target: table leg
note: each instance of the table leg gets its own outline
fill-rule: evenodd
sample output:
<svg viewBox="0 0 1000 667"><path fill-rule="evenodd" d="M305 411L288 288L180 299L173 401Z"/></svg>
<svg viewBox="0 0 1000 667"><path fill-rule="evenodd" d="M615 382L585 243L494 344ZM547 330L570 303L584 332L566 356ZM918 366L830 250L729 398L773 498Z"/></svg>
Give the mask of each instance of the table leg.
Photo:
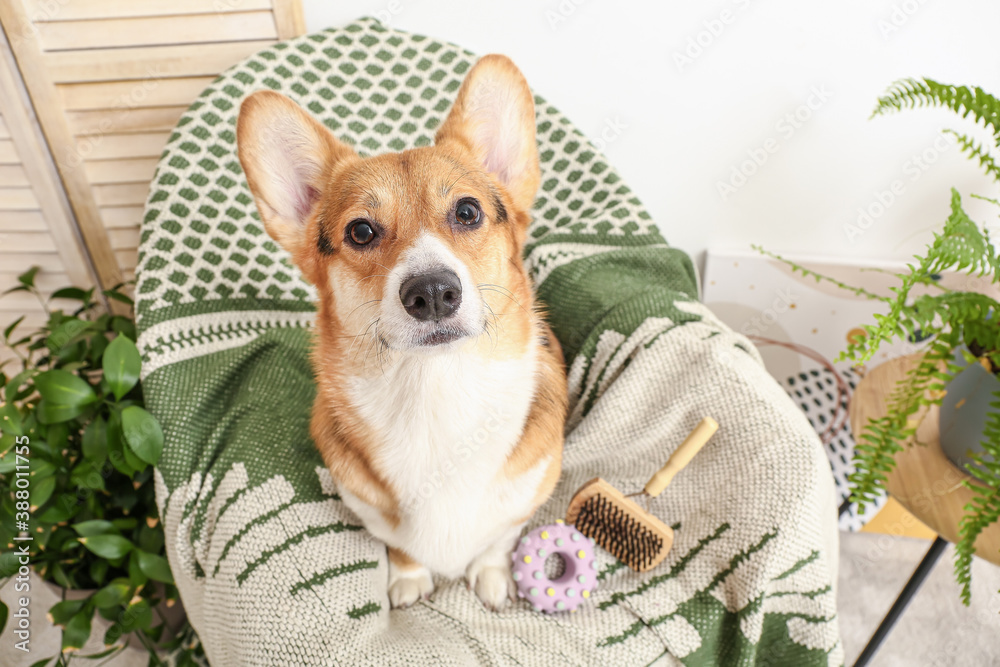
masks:
<svg viewBox="0 0 1000 667"><path fill-rule="evenodd" d="M934 541L904 587L855 663L853 667L865 667L874 656L893 627L940 557L948 543L944 538L937 536Z"/></svg>
<svg viewBox="0 0 1000 667"><path fill-rule="evenodd" d="M842 516L850 510L851 504L851 500L849 495L841 504L838 509L838 516Z"/></svg>

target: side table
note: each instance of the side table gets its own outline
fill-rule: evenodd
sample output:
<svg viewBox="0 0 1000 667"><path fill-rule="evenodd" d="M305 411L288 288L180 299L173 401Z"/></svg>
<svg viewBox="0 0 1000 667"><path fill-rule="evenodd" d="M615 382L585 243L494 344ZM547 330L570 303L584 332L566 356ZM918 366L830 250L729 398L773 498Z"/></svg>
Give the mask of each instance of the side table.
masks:
<svg viewBox="0 0 1000 667"><path fill-rule="evenodd" d="M917 430L917 443L907 445L895 456L896 466L887 476L887 491L913 515L938 534L931 546L855 663L855 667L867 665L943 552L948 542L957 542L958 527L965 505L972 500L973 492L962 483L971 477L956 467L941 450L938 434L938 406L929 406ZM858 438L869 420L886 415L888 400L895 386L920 359L920 353L894 359L880 365L869 372L855 390L851 403L850 420L853 433ZM981 533L976 542L976 555L1000 566L1000 525L994 524Z"/></svg>

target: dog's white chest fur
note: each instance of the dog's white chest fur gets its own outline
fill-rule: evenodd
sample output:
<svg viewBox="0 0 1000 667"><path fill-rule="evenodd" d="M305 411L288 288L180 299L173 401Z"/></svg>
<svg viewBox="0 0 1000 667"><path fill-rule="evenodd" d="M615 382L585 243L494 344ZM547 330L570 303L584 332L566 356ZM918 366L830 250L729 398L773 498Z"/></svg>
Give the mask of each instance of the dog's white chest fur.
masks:
<svg viewBox="0 0 1000 667"><path fill-rule="evenodd" d="M458 577L471 560L510 530L513 524L533 511L535 494L549 462L545 458L528 472L510 480L502 471L508 455L520 440L536 389L536 351L533 345L520 360L488 360L457 350L431 354L406 355L385 369L385 374L351 381L351 402L382 443L373 462L397 495L402 518L395 528L386 522L380 513L349 494L341 494L375 536L405 552L431 570L448 577Z"/></svg>

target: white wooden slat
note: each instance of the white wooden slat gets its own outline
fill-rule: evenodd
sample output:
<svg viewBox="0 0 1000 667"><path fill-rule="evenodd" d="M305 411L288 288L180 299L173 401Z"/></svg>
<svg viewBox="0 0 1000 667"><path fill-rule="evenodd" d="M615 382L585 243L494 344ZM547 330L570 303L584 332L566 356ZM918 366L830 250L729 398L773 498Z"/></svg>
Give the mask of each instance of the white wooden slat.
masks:
<svg viewBox="0 0 1000 667"><path fill-rule="evenodd" d="M13 232L3 235L3 247L5 252L42 253L56 253L56 245L48 231L42 232ZM62 262L55 264L46 264L46 268L62 270Z"/></svg>
<svg viewBox="0 0 1000 667"><path fill-rule="evenodd" d="M64 271L80 285L85 285L97 278L110 284L117 282L118 273L103 225L97 217L83 169L66 162L73 147L73 140L65 121L64 110L55 87L48 78L41 61L41 52L35 34L26 33L0 45L0 110L7 123L58 250L57 254ZM8 31L14 26L29 26L31 22L21 0L0 2L0 20Z"/></svg>
<svg viewBox="0 0 1000 667"><path fill-rule="evenodd" d="M36 210L40 208L33 191L30 187L20 187L18 188L0 188L0 211Z"/></svg>
<svg viewBox="0 0 1000 667"><path fill-rule="evenodd" d="M136 80L63 84L57 86L65 108L70 111L105 109L128 109L171 106L187 106L216 78L211 76L200 77Z"/></svg>
<svg viewBox="0 0 1000 667"><path fill-rule="evenodd" d="M140 238L140 233L138 227L126 229L109 229L109 238L114 250L137 250Z"/></svg>
<svg viewBox="0 0 1000 667"><path fill-rule="evenodd" d="M21 161L14 146L12 141L8 140L0 140L0 164L5 164L9 165L14 164L20 164Z"/></svg>
<svg viewBox="0 0 1000 667"><path fill-rule="evenodd" d="M144 204L149 192L149 182L97 185L93 188L95 200L99 207L131 206Z"/></svg>
<svg viewBox="0 0 1000 667"><path fill-rule="evenodd" d="M30 182L22 164L15 164L13 165L0 165L0 188L21 187L30 187Z"/></svg>
<svg viewBox="0 0 1000 667"><path fill-rule="evenodd" d="M89 180L94 185L117 183L131 183L138 182L149 183L153 176L158 161L157 158L135 158L133 159L105 160L87 161L84 166ZM0 174L4 173L0 169Z"/></svg>
<svg viewBox="0 0 1000 667"><path fill-rule="evenodd" d="M188 105L180 105L160 107L138 108L100 109L67 112L67 117L72 133L76 135L91 135L112 132L121 133L155 131L160 130L165 131L174 128Z"/></svg>
<svg viewBox="0 0 1000 667"><path fill-rule="evenodd" d="M144 206L119 206L117 207L107 207L100 209L100 215L107 229L138 227L143 216L144 210Z"/></svg>
<svg viewBox="0 0 1000 667"><path fill-rule="evenodd" d="M255 40L276 40L278 36L274 18L270 11L249 11L232 13L103 19L90 19L56 22L36 22L37 36L43 51L139 46L150 46L158 44L190 44L212 42Z"/></svg>
<svg viewBox="0 0 1000 667"><path fill-rule="evenodd" d="M105 160L150 157L160 157L170 133L166 132L155 132L153 133L115 134L100 136L95 138L85 137L77 138L77 145L79 153L87 160Z"/></svg>
<svg viewBox="0 0 1000 667"><path fill-rule="evenodd" d="M54 252L37 252L6 250L0 252L0 265L4 270L20 274L36 265L47 269L62 270L62 261L59 255Z"/></svg>
<svg viewBox="0 0 1000 667"><path fill-rule="evenodd" d="M39 210L27 210L23 211L0 211L0 233L7 232L36 231L44 231L49 229L48 225L41 211Z"/></svg>
<svg viewBox="0 0 1000 667"><path fill-rule="evenodd" d="M217 14L238 11L265 10L271 8L271 0L73 0L69 1L49 0L24 0L27 12L35 21L72 21L84 19L97 19L151 16L166 16L178 14Z"/></svg>
<svg viewBox="0 0 1000 667"><path fill-rule="evenodd" d="M256 52L274 43L272 39L192 45L188 44L174 44L150 47L95 49L50 52L44 55L43 60L54 82L59 83L127 80L215 75Z"/></svg>
<svg viewBox="0 0 1000 667"><path fill-rule="evenodd" d="M5 233L0 244L5 252L42 253L56 253L56 247L51 235L47 230L38 232L17 232ZM46 264L46 268L63 270L57 255L54 255L57 260L56 264ZM7 268L5 264L0 263L2 267Z"/></svg>
<svg viewBox="0 0 1000 667"><path fill-rule="evenodd" d="M4 329L23 315L25 319L14 329L21 337L33 332L47 323L48 318L41 306L36 299L34 304L25 304L26 308L16 308L12 305L5 307L2 300L0 303L0 317L0 329ZM4 346L0 346L0 351L10 352Z"/></svg>
<svg viewBox="0 0 1000 667"><path fill-rule="evenodd" d="M0 303L5 311L23 314L32 311L39 312L44 312L37 296L31 293L23 292L18 292L4 296ZM78 308L79 303L66 300L59 300L51 304L50 308L74 307L74 302ZM25 327L23 322L17 329L23 335L30 332L30 328ZM47 302L52 290L38 290L42 293L42 297ZM59 288L71 286L68 282L62 282ZM8 324L19 316L9 317Z"/></svg>
<svg viewBox="0 0 1000 667"><path fill-rule="evenodd" d="M0 116L0 139L6 139L10 137L9 130L2 116Z"/></svg>
<svg viewBox="0 0 1000 667"><path fill-rule="evenodd" d="M14 336L14 341L33 333L43 327L48 322L48 317L40 304L36 303L34 308L26 309L0 309L0 329L5 329L17 319L24 317L13 331L18 335ZM20 371L21 367L16 355L6 345L0 345L0 361L8 359L16 360L4 366L8 376Z"/></svg>

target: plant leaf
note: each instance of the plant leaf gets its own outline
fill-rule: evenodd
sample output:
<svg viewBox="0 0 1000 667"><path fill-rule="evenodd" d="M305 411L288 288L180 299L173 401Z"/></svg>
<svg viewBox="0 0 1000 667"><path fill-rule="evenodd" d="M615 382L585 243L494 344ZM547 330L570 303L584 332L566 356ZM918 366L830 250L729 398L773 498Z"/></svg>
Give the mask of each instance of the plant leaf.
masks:
<svg viewBox="0 0 1000 667"><path fill-rule="evenodd" d="M58 603L51 607L48 613L48 617L51 622L56 625L62 625L66 623L82 609L86 603L85 599L77 600L65 600Z"/></svg>
<svg viewBox="0 0 1000 667"><path fill-rule="evenodd" d="M100 559L92 562L90 568L90 577L100 586L104 581L109 565L107 560Z"/></svg>
<svg viewBox="0 0 1000 667"><path fill-rule="evenodd" d="M133 517L124 517L115 519L112 521L112 525L119 530L132 530L139 522Z"/></svg>
<svg viewBox="0 0 1000 667"><path fill-rule="evenodd" d="M21 415L16 406L12 403L8 402L0 406L0 431L18 436L23 435Z"/></svg>
<svg viewBox="0 0 1000 667"><path fill-rule="evenodd" d="M77 523L72 526L79 536L84 537L91 537L99 535L111 534L118 535L119 531L110 521L98 519Z"/></svg>
<svg viewBox="0 0 1000 667"><path fill-rule="evenodd" d="M0 600L0 633L2 633L5 628L8 616L9 610L7 605Z"/></svg>
<svg viewBox="0 0 1000 667"><path fill-rule="evenodd" d="M91 624L93 613L90 609L84 608L69 620L66 624L64 628L62 640L62 646L63 650L70 649L79 649L86 643L90 636L91 632Z"/></svg>
<svg viewBox="0 0 1000 667"><path fill-rule="evenodd" d="M75 287L66 287L55 291L51 294L50 299L68 299L86 302L89 300L89 295L88 291Z"/></svg>
<svg viewBox="0 0 1000 667"><path fill-rule="evenodd" d="M92 598L92 602L97 609L112 607L125 603L129 598L131 589L131 585L127 579L123 578L117 578L95 593Z"/></svg>
<svg viewBox="0 0 1000 667"><path fill-rule="evenodd" d="M89 537L81 537L78 541L82 544L90 551L95 554L104 558L113 559L120 558L127 554L132 550L133 546L131 542L125 538L118 535L103 534Z"/></svg>
<svg viewBox="0 0 1000 667"><path fill-rule="evenodd" d="M125 445L121 427L121 420L120 415L117 411L112 411L109 417L106 428L107 440L108 459L116 470L125 475L130 477L135 473L135 469L131 466L125 458L124 453Z"/></svg>
<svg viewBox="0 0 1000 667"><path fill-rule="evenodd" d="M106 460L107 454L107 443L106 422L102 416L98 416L90 422L84 432L82 439L81 448L84 458L90 461L99 467Z"/></svg>
<svg viewBox="0 0 1000 667"><path fill-rule="evenodd" d="M166 558L137 549L136 553L140 570L151 579L161 582L172 584L174 581L170 567Z"/></svg>
<svg viewBox="0 0 1000 667"><path fill-rule="evenodd" d="M103 291L106 297L113 299L126 304L130 306L134 306L134 301L129 297L116 289L111 289Z"/></svg>
<svg viewBox="0 0 1000 667"><path fill-rule="evenodd" d="M35 379L35 385L42 397L54 405L67 406L85 406L97 400L97 396L90 385L78 376L63 370L56 369L41 373Z"/></svg>
<svg viewBox="0 0 1000 667"><path fill-rule="evenodd" d="M30 502L33 507L40 507L51 497L55 489L57 478L54 476L48 476L37 482L33 483L30 492Z"/></svg>
<svg viewBox="0 0 1000 667"><path fill-rule="evenodd" d="M86 405L70 406L54 404L44 399L39 402L36 411L36 415L40 423L49 425L68 421L83 413L86 408Z"/></svg>
<svg viewBox="0 0 1000 667"><path fill-rule="evenodd" d="M123 334L134 341L136 338L136 330L134 322L128 318L116 315L111 318L111 329L116 332Z"/></svg>
<svg viewBox="0 0 1000 667"><path fill-rule="evenodd" d="M54 524L63 522L69 520L73 515L77 507L78 498L75 493L61 493L56 502L48 507L41 515L38 519L41 523Z"/></svg>
<svg viewBox="0 0 1000 667"><path fill-rule="evenodd" d="M147 628L152 623L152 610L148 601L143 599L133 604L130 604L123 615L123 620L121 624L125 632L130 632Z"/></svg>
<svg viewBox="0 0 1000 667"><path fill-rule="evenodd" d="M148 580L148 576L143 572L139 566L137 554L134 550L128 561L128 570L129 578L133 586L138 589L145 585Z"/></svg>
<svg viewBox="0 0 1000 667"><path fill-rule="evenodd" d="M3 334L5 341L9 340L10 337L15 328L26 318L22 315L5 328Z"/></svg>
<svg viewBox="0 0 1000 667"><path fill-rule="evenodd" d="M6 551L0 554L0 577L5 578L11 576L19 570L19 557L17 553L13 551Z"/></svg>
<svg viewBox="0 0 1000 667"><path fill-rule="evenodd" d="M103 364L104 376L112 390L117 400L121 400L138 382L141 365L141 358L135 344L128 338L120 333L107 347L103 356Z"/></svg>
<svg viewBox="0 0 1000 667"><path fill-rule="evenodd" d="M65 319L56 329L49 334L45 341L45 345L53 352L57 352L63 349L67 345L74 341L79 335L92 328L92 323L78 318L71 317Z"/></svg>
<svg viewBox="0 0 1000 667"><path fill-rule="evenodd" d="M23 285L27 287L34 287L34 279L40 268L39 266L34 266L17 277L18 281Z"/></svg>
<svg viewBox="0 0 1000 667"><path fill-rule="evenodd" d="M57 469L56 464L55 464L48 460L37 460L32 464L30 473L33 484L53 474Z"/></svg>
<svg viewBox="0 0 1000 667"><path fill-rule="evenodd" d="M125 462L131 469L138 473L144 470L148 467L148 464L137 456L134 453L130 447L124 446L121 452Z"/></svg>
<svg viewBox="0 0 1000 667"><path fill-rule="evenodd" d="M136 406L131 406L122 411L122 431L127 444L134 454L144 462L155 465L161 456L164 439L162 429L154 417L143 408Z"/></svg>
<svg viewBox="0 0 1000 667"><path fill-rule="evenodd" d="M17 400L16 397L20 388L30 377L36 373L35 369L28 369L18 374L9 380L5 386L4 390L5 394L5 398L7 402L13 402Z"/></svg>

